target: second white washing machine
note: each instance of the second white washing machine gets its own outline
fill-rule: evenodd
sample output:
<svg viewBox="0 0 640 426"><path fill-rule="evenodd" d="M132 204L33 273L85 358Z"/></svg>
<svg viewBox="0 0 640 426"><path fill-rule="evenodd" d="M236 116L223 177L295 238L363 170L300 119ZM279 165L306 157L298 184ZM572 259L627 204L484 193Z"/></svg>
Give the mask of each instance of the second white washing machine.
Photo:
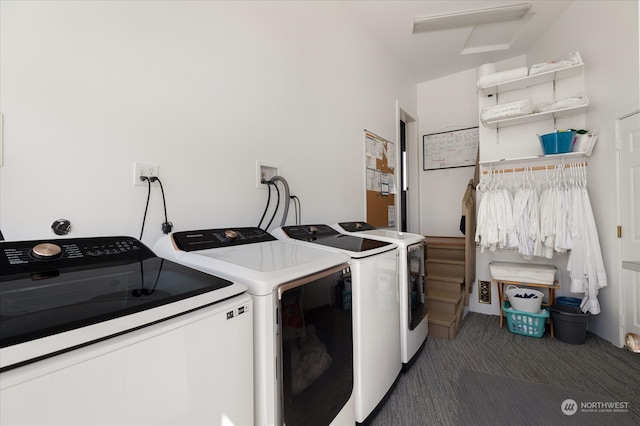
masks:
<svg viewBox="0 0 640 426"><path fill-rule="evenodd" d="M280 241L260 228L246 227L175 232L160 239L153 248L157 255L195 269L244 284L253 300L254 338L254 425L353 425L355 421L354 397L353 322L350 309L343 302L342 293L347 277L349 257L343 253L327 251Z"/></svg>
<svg viewBox="0 0 640 426"><path fill-rule="evenodd" d="M415 359L426 342L428 331L428 316L425 302L424 281L425 272L424 263L424 243L425 237L421 235L385 229L378 229L365 222L339 222L332 227L342 233L350 235L358 235L377 240L391 242L398 245L399 255L399 277L400 299L401 355L404 371L408 368Z"/></svg>
<svg viewBox="0 0 640 426"><path fill-rule="evenodd" d="M355 415L357 423L367 423L373 418L395 384L401 371L402 365L400 354L400 309L398 285L398 255L397 244L354 236L341 234L327 225L301 225L299 226L284 226L271 231L275 237L288 241L294 241L300 245L323 248L328 251L349 254L350 279L343 291L343 306L352 308L354 333L354 377Z"/></svg>

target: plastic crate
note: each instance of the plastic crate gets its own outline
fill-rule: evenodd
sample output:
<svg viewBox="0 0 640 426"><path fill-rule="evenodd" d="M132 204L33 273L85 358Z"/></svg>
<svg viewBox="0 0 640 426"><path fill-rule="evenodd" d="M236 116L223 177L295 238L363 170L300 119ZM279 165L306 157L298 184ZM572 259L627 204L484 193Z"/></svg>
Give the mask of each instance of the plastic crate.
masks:
<svg viewBox="0 0 640 426"><path fill-rule="evenodd" d="M532 313L514 310L508 301L503 301L502 309L507 319L508 327L511 333L540 338L544 335L546 319L550 317L549 309L545 309L542 313Z"/></svg>

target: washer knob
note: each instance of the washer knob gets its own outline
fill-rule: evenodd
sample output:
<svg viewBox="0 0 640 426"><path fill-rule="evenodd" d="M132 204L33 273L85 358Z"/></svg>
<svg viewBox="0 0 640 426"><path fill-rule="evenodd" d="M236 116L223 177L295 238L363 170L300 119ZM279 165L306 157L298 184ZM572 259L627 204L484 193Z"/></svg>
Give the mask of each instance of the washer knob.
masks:
<svg viewBox="0 0 640 426"><path fill-rule="evenodd" d="M31 251L34 257L38 259L45 260L51 260L56 259L62 255L62 251L59 245L51 243L40 243L33 247Z"/></svg>
<svg viewBox="0 0 640 426"><path fill-rule="evenodd" d="M225 230L224 233L224 237L226 241L233 241L237 239L238 235L236 231L232 230Z"/></svg>
<svg viewBox="0 0 640 426"><path fill-rule="evenodd" d="M65 219L58 219L53 222L51 226L53 232L57 235L66 235L70 232L71 228L71 224L69 220Z"/></svg>

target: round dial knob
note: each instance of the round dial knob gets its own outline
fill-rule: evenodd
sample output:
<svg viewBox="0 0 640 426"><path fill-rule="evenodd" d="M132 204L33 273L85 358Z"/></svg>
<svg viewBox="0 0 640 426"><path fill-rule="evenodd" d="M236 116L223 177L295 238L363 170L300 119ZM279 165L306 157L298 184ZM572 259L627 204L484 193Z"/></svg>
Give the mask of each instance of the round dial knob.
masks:
<svg viewBox="0 0 640 426"><path fill-rule="evenodd" d="M39 259L48 260L55 259L61 256L62 252L61 248L57 245L52 243L40 243L32 248L32 253L35 258Z"/></svg>
<svg viewBox="0 0 640 426"><path fill-rule="evenodd" d="M233 241L237 239L238 235L236 231L232 230L225 230L224 233L224 238L229 241Z"/></svg>

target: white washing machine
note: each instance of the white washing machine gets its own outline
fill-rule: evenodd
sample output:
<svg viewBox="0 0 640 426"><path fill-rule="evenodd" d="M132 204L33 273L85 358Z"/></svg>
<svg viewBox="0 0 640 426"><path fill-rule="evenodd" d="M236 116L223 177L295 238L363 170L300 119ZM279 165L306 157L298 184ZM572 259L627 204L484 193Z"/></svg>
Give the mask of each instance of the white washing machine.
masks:
<svg viewBox="0 0 640 426"><path fill-rule="evenodd" d="M294 241L299 245L322 248L328 251L348 254L351 273L350 288L347 284L344 293L344 304L351 306L353 312L354 332L354 376L355 414L357 423L366 423L373 418L393 387L401 371L402 364L400 356L400 309L398 283L398 250L395 244L376 240L341 234L327 225L303 225L278 228L271 233L278 238L288 241Z"/></svg>
<svg viewBox="0 0 640 426"><path fill-rule="evenodd" d="M155 425L250 424L253 420L252 301L244 286L157 257L139 241L129 237L102 237L35 241L0 242L0 424L43 425Z"/></svg>
<svg viewBox="0 0 640 426"><path fill-rule="evenodd" d="M342 233L350 235L358 235L377 240L395 243L398 247L400 260L399 265L400 312L401 342L401 357L404 371L408 368L415 359L426 341L428 332L428 316L425 303L424 282L425 269L424 264L424 244L425 237L421 235L384 229L378 229L365 222L340 222L332 227Z"/></svg>
<svg viewBox="0 0 640 426"><path fill-rule="evenodd" d="M254 357L255 383L254 394L255 414L254 425L354 425L353 370L353 323L350 310L342 303L342 293L347 275L349 257L345 254L279 241L260 228L227 228L178 232L162 237L153 248L156 254L192 268L243 283L252 297L254 309Z"/></svg>

